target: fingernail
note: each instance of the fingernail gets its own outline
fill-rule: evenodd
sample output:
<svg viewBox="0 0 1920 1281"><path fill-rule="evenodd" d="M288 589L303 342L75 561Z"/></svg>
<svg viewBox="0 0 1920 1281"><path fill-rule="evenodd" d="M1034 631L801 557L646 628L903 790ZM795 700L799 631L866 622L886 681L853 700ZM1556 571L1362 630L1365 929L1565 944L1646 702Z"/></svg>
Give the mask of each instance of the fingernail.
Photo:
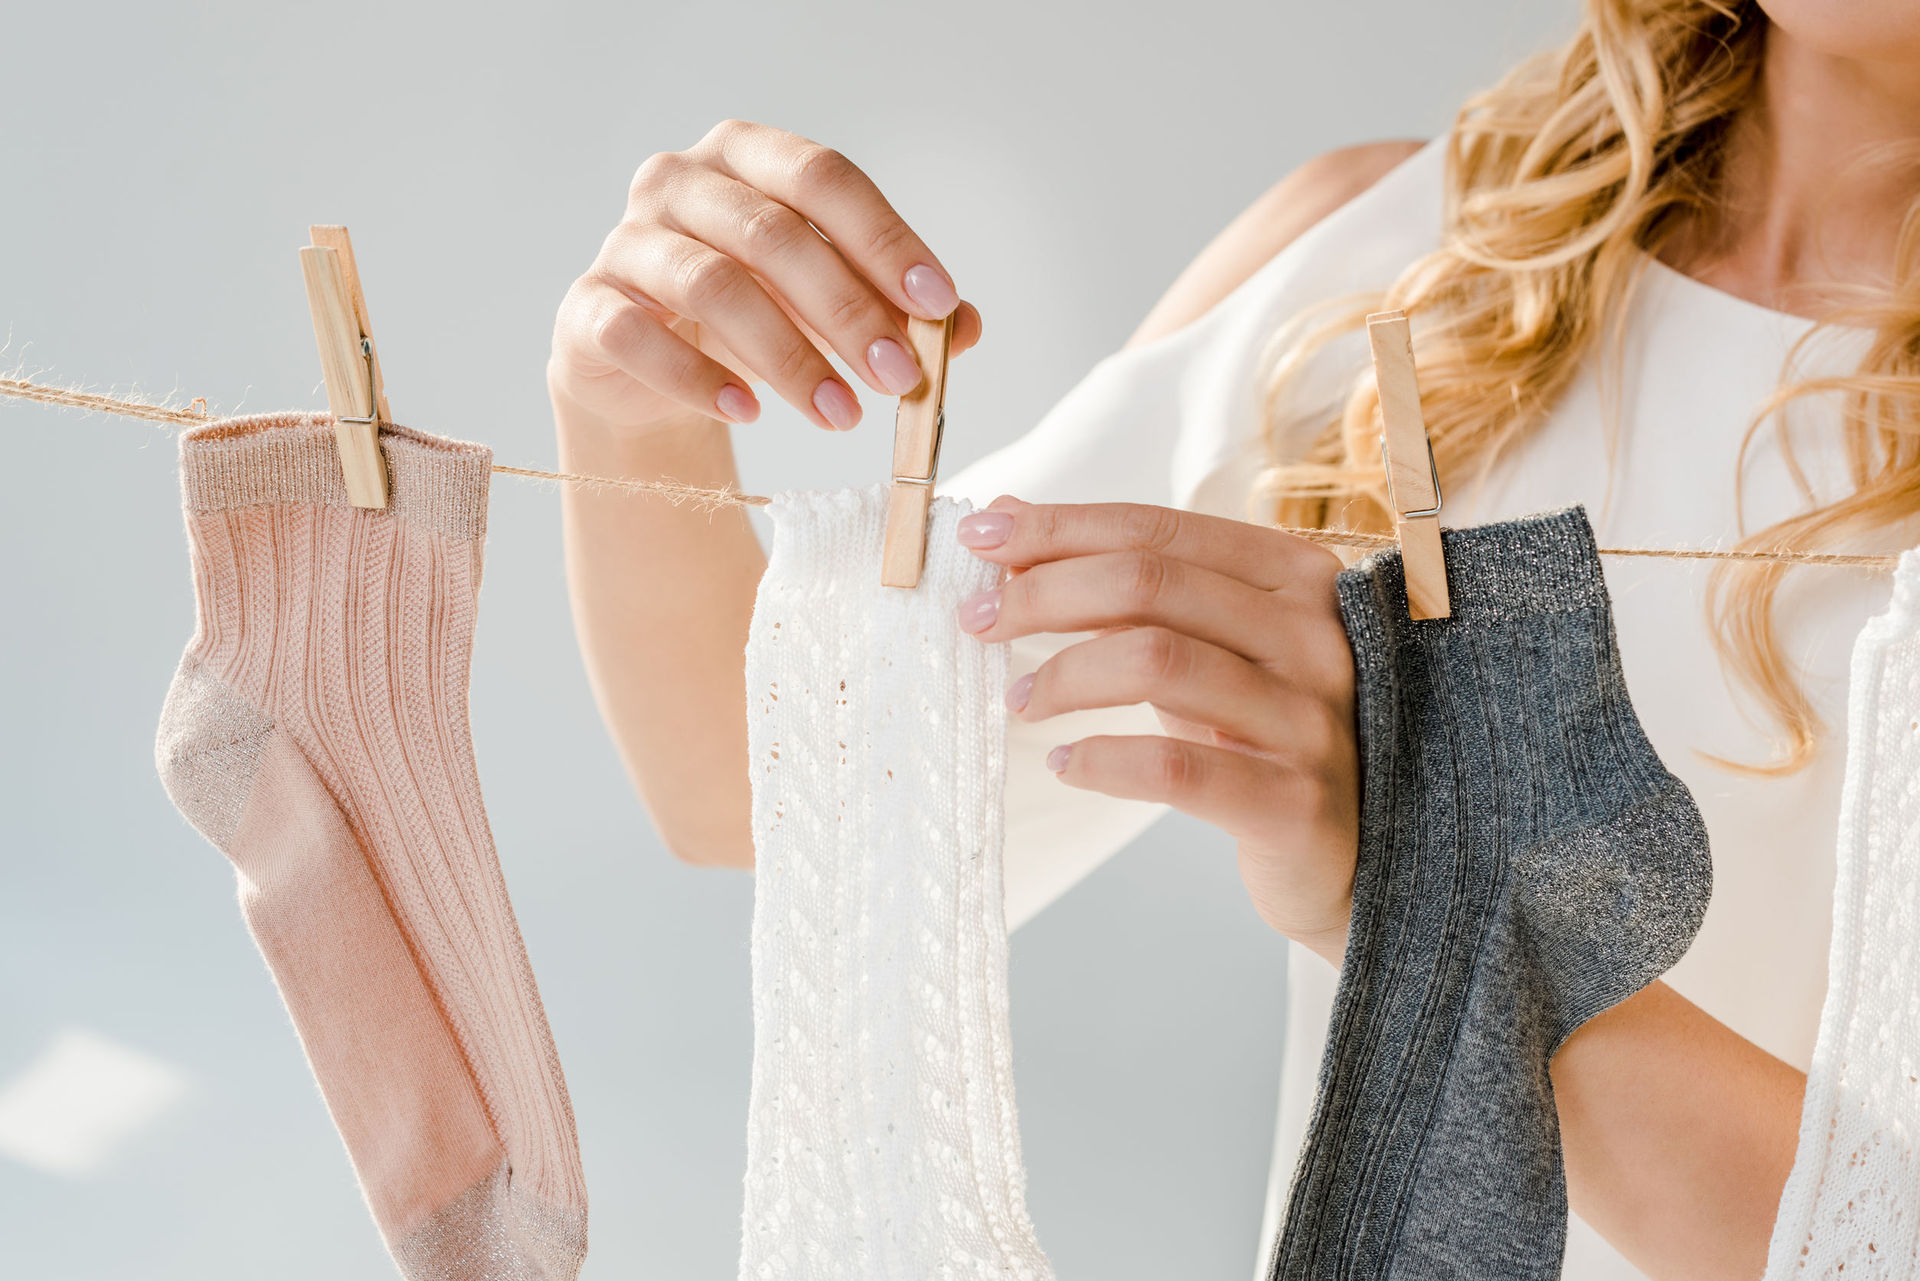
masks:
<svg viewBox="0 0 1920 1281"><path fill-rule="evenodd" d="M750 422L756 419L760 411L760 404L750 391L736 384L728 383L716 395L715 406L723 416L736 423Z"/></svg>
<svg viewBox="0 0 1920 1281"><path fill-rule="evenodd" d="M897 396L911 391L920 383L922 374L914 358L899 344L888 338L881 338L871 343L866 353L869 367L887 391Z"/></svg>
<svg viewBox="0 0 1920 1281"><path fill-rule="evenodd" d="M1072 745L1060 745L1051 749L1045 760L1046 767L1051 771L1057 774L1063 772L1067 765L1072 749Z"/></svg>
<svg viewBox="0 0 1920 1281"><path fill-rule="evenodd" d="M1021 712L1028 704L1035 679L1035 673L1029 673L1018 678L1009 688L1005 696L1005 702L1008 709L1014 712Z"/></svg>
<svg viewBox="0 0 1920 1281"><path fill-rule="evenodd" d="M1001 603L1001 589L995 588L964 600L958 608L958 621L962 629L970 633L976 633L991 627L997 618Z"/></svg>
<svg viewBox="0 0 1920 1281"><path fill-rule="evenodd" d="M956 524L957 541L964 547L983 549L999 547L1008 539L1013 525L1013 515L1004 512L982 511L963 516Z"/></svg>
<svg viewBox="0 0 1920 1281"><path fill-rule="evenodd" d="M921 308L935 318L942 318L957 307L959 300L953 286L944 274L932 266L921 264L909 268L903 277L903 287L910 298Z"/></svg>
<svg viewBox="0 0 1920 1281"><path fill-rule="evenodd" d="M848 430L855 426L860 416L860 408L852 393L838 381L830 378L822 381L812 396L812 403L821 414L837 430Z"/></svg>

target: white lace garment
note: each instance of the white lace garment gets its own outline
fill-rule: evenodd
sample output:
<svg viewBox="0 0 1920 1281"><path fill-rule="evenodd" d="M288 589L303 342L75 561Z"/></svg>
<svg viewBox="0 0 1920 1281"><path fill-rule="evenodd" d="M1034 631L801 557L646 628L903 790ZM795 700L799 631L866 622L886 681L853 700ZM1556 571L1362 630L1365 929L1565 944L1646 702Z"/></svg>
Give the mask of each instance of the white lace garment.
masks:
<svg viewBox="0 0 1920 1281"><path fill-rule="evenodd" d="M935 499L924 578L913 591L880 585L885 486L863 490L780 494L772 501L773 551L755 603L745 660L756 884L751 946L754 1032L741 1281L893 1278L1046 1281L1052 1276L1027 1214L1012 1084L1002 872L1006 646L981 643L957 627L957 603L996 584L999 571L958 546L953 526L969 505Z"/></svg>
<svg viewBox="0 0 1920 1281"><path fill-rule="evenodd" d="M1851 656L1846 772L1842 793L1828 986L1803 1108L1798 1149L1773 1232L1765 1277L1770 1281L1794 1277L1906 1279L1920 1277L1920 950L1920 549L1902 556L1889 608L1862 629Z"/></svg>

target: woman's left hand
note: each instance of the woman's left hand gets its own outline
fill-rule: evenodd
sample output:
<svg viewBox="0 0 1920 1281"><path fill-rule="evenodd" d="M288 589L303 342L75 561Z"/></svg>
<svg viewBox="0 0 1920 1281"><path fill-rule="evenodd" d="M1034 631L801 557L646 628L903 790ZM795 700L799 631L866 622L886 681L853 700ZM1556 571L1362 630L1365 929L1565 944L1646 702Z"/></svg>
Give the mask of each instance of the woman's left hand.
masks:
<svg viewBox="0 0 1920 1281"><path fill-rule="evenodd" d="M1333 586L1342 564L1329 550L1294 536L1252 524L1153 506L1126 504L1030 505L1005 496L959 522L958 539L977 555L1014 571L1004 585L961 603L960 626L991 643L1036 633L1099 632L1066 648L1008 689L1007 704L1023 721L1037 721L1067 711L1148 702L1159 715L1167 736L1094 736L1055 748L1047 762L1066 784L1117 796L1165 803L1226 830L1238 843L1240 872L1257 911L1274 928L1339 965L1344 948L1358 840L1358 778L1353 665Z"/></svg>

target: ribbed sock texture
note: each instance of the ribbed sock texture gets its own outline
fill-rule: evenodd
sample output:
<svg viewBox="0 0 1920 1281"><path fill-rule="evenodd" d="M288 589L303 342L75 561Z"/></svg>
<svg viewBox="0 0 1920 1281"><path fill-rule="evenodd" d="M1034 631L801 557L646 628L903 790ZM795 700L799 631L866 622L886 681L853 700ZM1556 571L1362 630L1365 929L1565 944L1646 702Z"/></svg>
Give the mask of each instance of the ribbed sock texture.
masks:
<svg viewBox="0 0 1920 1281"><path fill-rule="evenodd" d="M415 1281L569 1281L585 1256L586 1196L566 1086L488 829L469 732L467 690L492 457L485 448L394 428L381 433L393 490L387 509L358 510L347 503L328 418L285 415L226 420L185 434L181 464L198 624L168 695L155 748L162 780L179 810L234 863L243 914L280 990L380 1230L403 1274Z"/></svg>
<svg viewBox="0 0 1920 1281"><path fill-rule="evenodd" d="M1339 598L1356 664L1362 772L1362 818L1352 920L1314 1107L1270 1273L1278 1281L1341 1278L1554 1278L1561 1273L1566 1216L1564 1176L1548 1059L1582 1022L1644 987L1684 954L1704 914L1712 878L1703 823L1685 787L1663 767L1637 722L1623 681L1598 554L1584 512L1575 509L1443 535L1454 612L1449 620L1410 621L1398 552L1377 556L1340 575Z"/></svg>
<svg viewBox="0 0 1920 1281"><path fill-rule="evenodd" d="M1051 1275L1027 1215L1012 1085L1002 875L1005 646L982 644L957 628L956 604L997 582L998 570L959 548L953 526L967 507L936 499L923 581L912 591L880 586L886 489L782 494L773 499L774 548L756 600L745 661L756 878L752 939L754 1042L740 1276L743 1281L895 1278L1042 1281Z"/></svg>
<svg viewBox="0 0 1920 1281"><path fill-rule="evenodd" d="M1836 852L1836 882L1826 998L1805 1096L1798 1148L1774 1228L1765 1276L1770 1281L1792 1277L1910 1279L1920 1277L1920 1010L1920 968L1913 953L1920 938L1920 549L1901 557L1889 608L1862 629L1851 656L1847 756Z"/></svg>

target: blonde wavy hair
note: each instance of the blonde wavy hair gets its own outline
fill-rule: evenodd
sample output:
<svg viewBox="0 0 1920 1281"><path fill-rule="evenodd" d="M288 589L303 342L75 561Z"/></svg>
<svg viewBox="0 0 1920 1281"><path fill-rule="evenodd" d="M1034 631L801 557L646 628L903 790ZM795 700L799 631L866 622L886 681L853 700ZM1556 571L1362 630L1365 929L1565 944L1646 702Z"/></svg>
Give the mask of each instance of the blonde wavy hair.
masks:
<svg viewBox="0 0 1920 1281"><path fill-rule="evenodd" d="M1596 342L1619 342L1629 300L1647 261L1687 228L1712 228L1729 130L1756 90L1768 22L1756 0L1587 0L1578 31L1565 46L1533 58L1463 106L1448 144L1443 246L1410 265L1385 293L1338 301L1274 335L1266 384L1270 454L1279 459L1286 415L1314 353L1382 308L1404 308L1414 317L1422 402L1443 478L1489 470L1503 450L1538 427ZM1826 548L1920 512L1920 198L1901 223L1892 288L1854 299L1826 319L1870 329L1871 344L1856 373L1782 383L1752 420L1740 456L1765 424L1772 422L1809 509L1742 538L1744 548ZM1824 729L1776 635L1774 606L1786 567L1745 563L1715 570L1706 603L1723 664L1779 730L1773 760L1722 764L1745 773L1789 773L1808 762ZM1265 469L1255 499L1282 524L1376 530L1387 528L1376 390L1367 374L1300 456ZM1854 492L1820 506L1792 456L1783 413L1790 402L1815 395L1836 400Z"/></svg>

